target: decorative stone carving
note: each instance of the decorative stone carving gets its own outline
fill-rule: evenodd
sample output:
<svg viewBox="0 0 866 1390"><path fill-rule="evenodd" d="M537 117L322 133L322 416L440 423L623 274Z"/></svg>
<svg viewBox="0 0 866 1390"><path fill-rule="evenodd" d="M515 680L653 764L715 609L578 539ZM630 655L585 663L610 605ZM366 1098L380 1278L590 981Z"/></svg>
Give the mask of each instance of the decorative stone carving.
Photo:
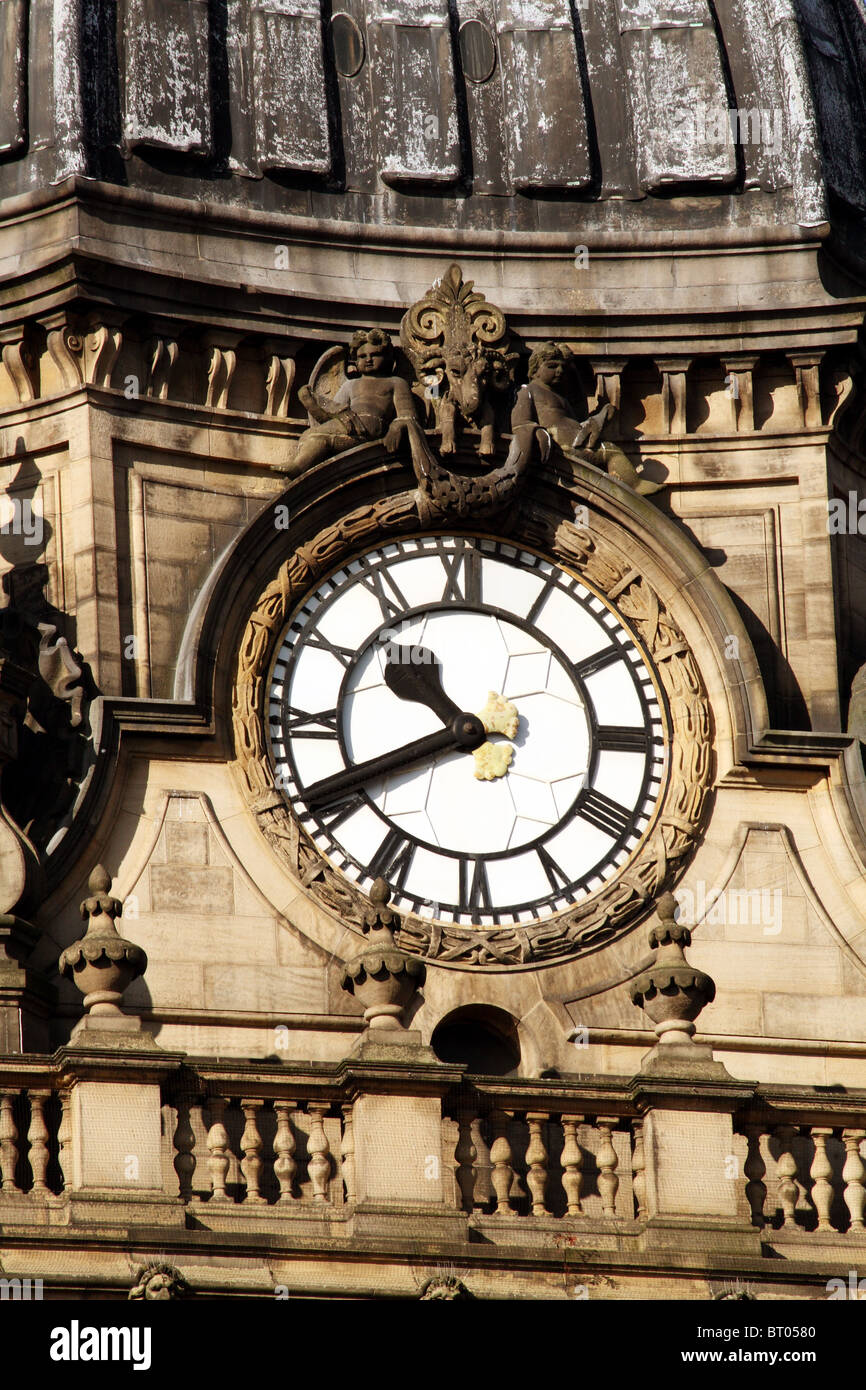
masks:
<svg viewBox="0 0 866 1390"><path fill-rule="evenodd" d="M786 355L794 370L797 389L804 427L809 429L822 427L822 414L820 396L820 366L824 356L823 350L814 352L787 353Z"/></svg>
<svg viewBox="0 0 866 1390"><path fill-rule="evenodd" d="M421 961L397 948L392 931L399 930L401 919L388 905L390 895L386 882L379 878L373 883L370 894L370 908L366 911L361 927L368 938L368 945L360 954L347 961L341 980L342 988L356 995L366 1006L364 1016L370 1030L403 1030L402 1016L405 1008L418 988L424 983L426 969Z"/></svg>
<svg viewBox="0 0 866 1390"><path fill-rule="evenodd" d="M648 905L684 868L703 823L712 770L709 705L697 664L681 630L662 599L625 551L543 506L536 497L530 512L521 518L521 539L564 561L600 593L614 600L658 670L677 735L671 742L668 782L654 830L634 862L591 899L543 922L481 930L406 915L399 930L397 945L408 952L461 968L518 968L577 955L617 936L645 914ZM264 834L292 874L325 908L359 930L369 906L366 898L337 872L295 820L274 782L258 698L274 647L293 607L320 577L349 558L363 542L424 529L431 515L419 499L419 491L401 493L347 514L294 552L256 601L241 643L233 702L233 725L241 782Z"/></svg>
<svg viewBox="0 0 866 1390"><path fill-rule="evenodd" d="M313 423L300 437L293 456L289 461L271 465L278 472L295 478L323 460L364 442L383 438L389 452L395 451L407 426L416 426L414 399L408 383L393 372L394 361L393 348L387 335L379 329L361 330L353 336L346 355L343 348L330 349L318 362L308 386L300 389L299 396ZM328 390L316 390L319 379Z"/></svg>
<svg viewBox="0 0 866 1390"><path fill-rule="evenodd" d="M442 454L454 454L457 449L457 430L461 422L479 431L477 451L484 458L495 454L495 411L490 392L502 391L510 384L518 354L509 350L509 341L504 314L473 289L473 281L464 282L460 267L453 263L442 277L405 315L401 324L401 342L419 380L426 388L424 395L432 402Z"/></svg>
<svg viewBox="0 0 866 1390"><path fill-rule="evenodd" d="M203 343L208 355L206 399L205 403L208 408L228 409L229 395L237 361L237 338L230 343L223 338L216 340L208 334L204 336Z"/></svg>
<svg viewBox="0 0 866 1390"><path fill-rule="evenodd" d="M146 345L145 352L147 367L145 395L163 400L168 398L172 372L178 357L179 349L177 341L171 338L162 336L153 336Z"/></svg>
<svg viewBox="0 0 866 1390"><path fill-rule="evenodd" d="M467 1301L473 1299L473 1295L460 1278L452 1274L440 1273L433 1276L426 1281L419 1296L419 1301L431 1301L435 1300L450 1301Z"/></svg>
<svg viewBox="0 0 866 1390"><path fill-rule="evenodd" d="M571 355L568 349L548 341L535 350L530 358L528 371L529 381L519 392L511 418L515 442L512 452L531 448L533 434L539 443L543 459L549 447L545 434L571 459L578 458L608 472L643 495L651 495L664 485L642 478L621 449L610 443L598 445L600 434L614 413L614 406L608 400L588 419L581 421L560 388L564 382Z"/></svg>
<svg viewBox="0 0 866 1390"><path fill-rule="evenodd" d="M9 811L39 850L50 844L71 815L74 802L95 758L87 711L97 690L88 666L57 631L62 615L47 602L43 593L49 572L44 564L13 568L2 582L9 596L9 606L5 611L26 627L36 657L17 735L17 757L4 776L4 794Z"/></svg>
<svg viewBox="0 0 866 1390"><path fill-rule="evenodd" d="M655 1030L660 1046L689 1046L696 1030L694 1021L715 996L715 985L711 977L689 965L684 956L684 948L691 945L691 934L689 928L675 920L676 901L672 893L664 893L657 903L658 922L649 929L649 945L659 953L652 966L630 983L629 992L633 1003L645 1010L656 1025Z"/></svg>
<svg viewBox="0 0 866 1390"><path fill-rule="evenodd" d="M673 435L685 435L687 431L687 375L692 359L668 358L658 358L655 363L662 375L662 406L663 428L666 433Z"/></svg>
<svg viewBox="0 0 866 1390"><path fill-rule="evenodd" d="M43 322L47 333L48 351L59 373L64 391L74 390L83 384L84 377L83 369L84 347L84 340L78 331L66 322L65 316L56 315Z"/></svg>
<svg viewBox="0 0 866 1390"><path fill-rule="evenodd" d="M283 351L269 352L267 359L268 363L265 385L266 398L265 415L284 418L288 415L289 401L296 371L294 357Z"/></svg>
<svg viewBox="0 0 866 1390"><path fill-rule="evenodd" d="M113 922L122 912L122 903L110 895L111 878L100 864L91 873L88 883L90 894L80 905L81 916L88 924L85 936L62 952L59 961L59 973L72 980L85 996L84 1010L92 1016L118 1017L122 1014L119 1007L124 991L133 980L143 974L147 966L147 955L141 947L121 937Z"/></svg>
<svg viewBox="0 0 866 1390"><path fill-rule="evenodd" d="M122 346L122 332L117 324L105 322L96 316L91 316L84 342L85 374L88 383L98 387L110 388L113 369Z"/></svg>
<svg viewBox="0 0 866 1390"><path fill-rule="evenodd" d="M192 1296L192 1289L178 1269L172 1264L165 1262L152 1262L139 1268L135 1275L135 1282L127 1298L132 1301L165 1301L186 1298Z"/></svg>
<svg viewBox="0 0 866 1390"><path fill-rule="evenodd" d="M37 1051L48 1046L46 1021L54 992L37 972L25 964L39 938L39 930L18 913L28 912L42 897L42 874L36 849L0 801L0 1052ZM37 649L34 631L14 609L0 609L0 770L14 768L20 745L20 722L26 708L26 696L34 679Z"/></svg>
<svg viewBox="0 0 866 1390"><path fill-rule="evenodd" d="M758 354L738 354L721 359L729 390L731 406L732 425L734 432L748 432L754 430L753 374L760 359Z"/></svg>
<svg viewBox="0 0 866 1390"><path fill-rule="evenodd" d="M0 330L0 359L7 374L19 403L26 404L36 399L36 393L33 376L35 365L34 355L28 342L24 325L9 325Z"/></svg>

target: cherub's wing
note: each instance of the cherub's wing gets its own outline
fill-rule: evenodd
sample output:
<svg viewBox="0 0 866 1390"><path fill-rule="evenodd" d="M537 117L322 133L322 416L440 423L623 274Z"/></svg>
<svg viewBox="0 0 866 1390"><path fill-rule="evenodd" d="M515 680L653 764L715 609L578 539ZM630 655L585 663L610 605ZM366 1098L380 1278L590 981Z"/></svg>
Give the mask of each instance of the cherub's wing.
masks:
<svg viewBox="0 0 866 1390"><path fill-rule="evenodd" d="M320 357L312 370L308 384L310 390L327 402L332 401L347 378L347 350L345 345L340 344L327 349Z"/></svg>

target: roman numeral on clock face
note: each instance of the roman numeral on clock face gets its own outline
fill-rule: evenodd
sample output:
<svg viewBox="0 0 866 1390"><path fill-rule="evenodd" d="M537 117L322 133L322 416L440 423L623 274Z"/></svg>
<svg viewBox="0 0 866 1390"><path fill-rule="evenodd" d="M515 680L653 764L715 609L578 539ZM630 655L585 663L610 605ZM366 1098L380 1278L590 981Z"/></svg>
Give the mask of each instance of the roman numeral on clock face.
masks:
<svg viewBox="0 0 866 1390"><path fill-rule="evenodd" d="M320 739L337 737L337 710L333 709L314 713L309 713L289 705L285 707L285 732L296 738L309 738Z"/></svg>
<svg viewBox="0 0 866 1390"><path fill-rule="evenodd" d="M576 674L582 679L586 679L618 660L623 659L624 654L618 646L613 644L576 663L574 669Z"/></svg>
<svg viewBox="0 0 866 1390"><path fill-rule="evenodd" d="M403 615L410 606L396 582L386 569L374 568L364 556L362 563L364 567L364 575L359 581L360 585L373 594L380 606L383 620L388 621ZM386 584L394 597L390 597L386 589Z"/></svg>
<svg viewBox="0 0 866 1390"><path fill-rule="evenodd" d="M365 797L359 791L348 795L338 804L325 810L316 813L319 823L328 833L332 833L346 820L367 804Z"/></svg>
<svg viewBox="0 0 866 1390"><path fill-rule="evenodd" d="M394 828L386 836L368 865L368 871L373 878L381 877L386 879L400 891L404 888L406 878L409 872L416 847L415 843Z"/></svg>
<svg viewBox="0 0 866 1390"><path fill-rule="evenodd" d="M560 867L543 845L536 845L536 851L552 889L556 892L568 887L570 881L569 877ZM563 896L570 897L569 893Z"/></svg>
<svg viewBox="0 0 866 1390"><path fill-rule="evenodd" d="M436 548L445 573L445 583L440 602L464 603L478 606L481 602L481 555L474 547L465 545L454 551L447 549L441 542Z"/></svg>
<svg viewBox="0 0 866 1390"><path fill-rule="evenodd" d="M316 629L310 633L306 643L308 647L328 652L347 670L357 655L357 651L331 642L320 630Z"/></svg>
<svg viewBox="0 0 866 1390"><path fill-rule="evenodd" d="M646 730L642 727L612 726L603 725L598 727L597 734L597 744L603 751L612 751L646 753L648 739Z"/></svg>
<svg viewBox="0 0 866 1390"><path fill-rule="evenodd" d="M479 857L472 858L460 857L459 862L459 889L458 894L461 911L472 913L482 911L490 912L492 908L492 899L485 861Z"/></svg>
<svg viewBox="0 0 866 1390"><path fill-rule="evenodd" d="M618 839L628 831L632 824L633 813L609 797L590 788L582 793L578 799L576 809L579 816L610 837Z"/></svg>

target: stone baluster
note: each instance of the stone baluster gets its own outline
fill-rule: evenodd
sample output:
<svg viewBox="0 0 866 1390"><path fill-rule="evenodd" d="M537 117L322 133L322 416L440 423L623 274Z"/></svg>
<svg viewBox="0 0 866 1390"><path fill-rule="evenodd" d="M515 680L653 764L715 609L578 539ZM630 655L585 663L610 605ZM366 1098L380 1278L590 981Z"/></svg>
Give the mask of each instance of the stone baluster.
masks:
<svg viewBox="0 0 866 1390"><path fill-rule="evenodd" d="M567 1200L567 1215L572 1216L583 1215L581 1200L583 1155L578 1141L577 1130L582 1117L563 1117L564 1144L561 1159L563 1170L563 1186Z"/></svg>
<svg viewBox="0 0 866 1390"><path fill-rule="evenodd" d="M308 1143L308 1173L313 1189L314 1202L324 1202L328 1201L328 1189L331 1172L330 1147L324 1128L324 1119L329 1108L328 1104L309 1104L307 1108L311 1119L311 1128Z"/></svg>
<svg viewBox="0 0 866 1390"><path fill-rule="evenodd" d="M260 1192L260 1181L263 1164L260 1154L263 1144L257 1122L257 1114L263 1102L259 1100L241 1099L241 1107L246 1121L240 1144L243 1155L240 1166L246 1185L246 1192L243 1200L247 1203L263 1203L265 1199Z"/></svg>
<svg viewBox="0 0 866 1390"><path fill-rule="evenodd" d="M60 1092L61 1114L58 1131L58 1162L62 1180L62 1191L71 1186L72 1143L73 1135L71 1109L71 1097L67 1091Z"/></svg>
<svg viewBox="0 0 866 1390"><path fill-rule="evenodd" d="M490 1150L485 1138L480 1115L471 1122L471 1138L476 1151L474 1201L475 1208L486 1209L495 1197L492 1179L493 1167Z"/></svg>
<svg viewBox="0 0 866 1390"><path fill-rule="evenodd" d="M620 1180L616 1172L618 1159L612 1140L611 1130L617 1125L617 1117L597 1117L596 1124L601 1136L601 1144L597 1154L598 1176L598 1186L602 1201L603 1216L612 1218L616 1216L615 1202Z"/></svg>
<svg viewBox="0 0 866 1390"><path fill-rule="evenodd" d="M633 1189L636 1206L637 1220L645 1220L647 1215L646 1194L646 1162L644 1128L643 1120L634 1120L632 1126L634 1138L633 1159Z"/></svg>
<svg viewBox="0 0 866 1390"><path fill-rule="evenodd" d="M279 1202L291 1201L294 1195L293 1187L298 1165L294 1157L296 1147L296 1143L290 1121L291 1103L286 1101L275 1101L274 1107L277 1118L277 1125L274 1141L275 1160L274 1171L280 1186Z"/></svg>
<svg viewBox="0 0 866 1390"><path fill-rule="evenodd" d="M842 1137L846 1152L846 1157L842 1175L845 1184L844 1191L844 1199L850 1215L850 1231L860 1230L864 1229L864 1204L866 1204L866 1189L863 1184L866 1171L859 1146L866 1135L866 1130L849 1128L842 1131Z"/></svg>
<svg viewBox="0 0 866 1390"><path fill-rule="evenodd" d="M224 1122L227 1101L221 1097L213 1096L208 1099L208 1108L211 1122L207 1137L207 1146L209 1151L208 1166L212 1191L211 1200L223 1202L230 1200L225 1187L230 1164L228 1152L229 1138Z"/></svg>
<svg viewBox="0 0 866 1390"><path fill-rule="evenodd" d="M343 1129L341 1149L342 1171L347 1204L353 1204L356 1199L355 1153L354 1121L353 1105L347 1104L341 1107L343 1118Z"/></svg>
<svg viewBox="0 0 866 1390"><path fill-rule="evenodd" d="M763 1180L766 1171L766 1167L761 1151L761 1140L764 1128L759 1124L750 1124L745 1126L745 1131L748 1141L748 1151L744 1166L744 1172L747 1179L746 1196L750 1204L752 1224L760 1228L765 1226L764 1206L767 1194L767 1187Z"/></svg>
<svg viewBox="0 0 866 1390"><path fill-rule="evenodd" d="M180 1200L185 1203L192 1198L192 1182L197 1162L193 1153L195 1145L195 1135L192 1128L190 1113L191 1105L189 1097L178 1097L176 1101L176 1124L173 1140L175 1152L173 1163L178 1179Z"/></svg>
<svg viewBox="0 0 866 1390"><path fill-rule="evenodd" d="M817 1231L833 1230L830 1218L830 1211L833 1199L832 1172L832 1165L826 1150L827 1139L833 1136L833 1127L812 1127L811 1134L815 1147L815 1151L810 1170L812 1181L811 1197L818 1216Z"/></svg>
<svg viewBox="0 0 866 1390"><path fill-rule="evenodd" d="M454 1154L457 1164L456 1177L461 1196L462 1209L470 1213L474 1210L474 1192L476 1179L475 1164L478 1154L472 1135L472 1108L466 1100L461 1099L458 1108L458 1139Z"/></svg>
<svg viewBox="0 0 866 1390"><path fill-rule="evenodd" d="M495 1215L511 1215L510 1197L514 1174L511 1146L507 1137L508 1113L496 1109L491 1116L494 1139L489 1153L493 1164L492 1181L496 1199Z"/></svg>
<svg viewBox="0 0 866 1390"><path fill-rule="evenodd" d="M793 1142L798 1129L794 1126L783 1125L775 1127L774 1136L782 1147L777 1162L778 1190L778 1200L782 1215L781 1225L795 1224L795 1214L798 1195L798 1186L796 1181L797 1163L792 1150Z"/></svg>
<svg viewBox="0 0 866 1390"><path fill-rule="evenodd" d="M33 1178L32 1193L47 1194L49 1190L46 1180L46 1174L49 1158L49 1150L48 1143L49 1133L44 1114L45 1103L50 1095L49 1091L31 1090L29 1094L31 1114L28 1132L29 1152L29 1160Z"/></svg>
<svg viewBox="0 0 866 1390"><path fill-rule="evenodd" d="M0 1191L8 1193L16 1190L15 1173L17 1154L17 1129L14 1118L13 1109L14 1095L5 1091L0 1096Z"/></svg>
<svg viewBox="0 0 866 1390"><path fill-rule="evenodd" d="M542 1128L547 1119L547 1114L532 1112L527 1114L526 1118L529 1128L529 1141L526 1154L526 1161L528 1166L527 1183L531 1198L531 1211L533 1216L544 1216L546 1211L544 1199L547 1177L547 1162L548 1154L543 1139Z"/></svg>

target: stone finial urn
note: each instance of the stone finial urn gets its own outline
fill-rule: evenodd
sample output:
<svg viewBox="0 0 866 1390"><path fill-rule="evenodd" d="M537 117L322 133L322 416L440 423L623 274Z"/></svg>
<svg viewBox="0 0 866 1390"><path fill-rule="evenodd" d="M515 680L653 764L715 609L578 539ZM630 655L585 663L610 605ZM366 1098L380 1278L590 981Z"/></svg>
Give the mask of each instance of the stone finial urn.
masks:
<svg viewBox="0 0 866 1390"><path fill-rule="evenodd" d="M368 941L362 952L347 961L341 979L342 988L356 995L365 1006L364 1016L369 1029L404 1032L402 1017L406 1006L425 979L426 968L423 962L396 947L393 932L400 927L400 916L389 907L389 891L384 879L377 878L370 889L371 907L366 911L363 926Z"/></svg>
<svg viewBox="0 0 866 1390"><path fill-rule="evenodd" d="M690 1045L696 1030L694 1021L715 996L715 984L711 977L688 964L683 949L692 945L689 927L674 920L676 901L672 893L660 896L656 906L658 921L649 931L649 944L658 954L653 964L630 984L629 991L633 1004L642 1007L654 1022L659 1045Z"/></svg>
<svg viewBox="0 0 866 1390"><path fill-rule="evenodd" d="M89 923L84 937L63 951L59 959L59 972L73 981L84 996L84 1008L90 1016L121 1016L120 1005L124 991L133 980L143 974L147 966L147 955L141 947L121 937L113 920L121 915L123 904L109 893L112 880L103 866L97 864L88 881L89 896L80 904L81 917Z"/></svg>

